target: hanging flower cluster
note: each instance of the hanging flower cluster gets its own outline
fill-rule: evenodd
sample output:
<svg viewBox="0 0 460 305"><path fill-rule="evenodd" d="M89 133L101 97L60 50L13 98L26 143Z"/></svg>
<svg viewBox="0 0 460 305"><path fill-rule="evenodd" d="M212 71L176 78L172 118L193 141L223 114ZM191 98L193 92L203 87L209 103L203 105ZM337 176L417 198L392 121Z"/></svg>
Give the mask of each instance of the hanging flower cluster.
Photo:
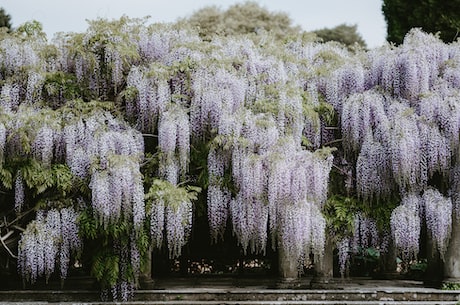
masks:
<svg viewBox="0 0 460 305"><path fill-rule="evenodd" d="M231 154L232 179L238 191L233 198L221 183L224 179L225 169L230 167L226 164L225 153L217 154L215 148L211 149L208 159L212 185L208 190L208 216L210 220L212 237L216 239L223 234L228 214L233 226L233 230L243 248L255 252L264 252L267 242L267 224L269 226L273 244L283 248L287 255L294 260L299 260L311 251L321 257L325 240L325 221L320 210L326 198L328 177L332 164L332 157L328 154L313 153L297 148L294 139L265 141L264 145L272 142L272 146L261 146L257 143L262 137L255 126L245 131L250 138L236 142ZM253 148L259 148L259 153L255 154ZM266 121L264 126L270 126ZM279 133L274 133L277 139Z"/></svg>
<svg viewBox="0 0 460 305"><path fill-rule="evenodd" d="M38 277L45 276L47 280L57 267L59 269L61 279L66 279L71 256L81 250L82 243L78 235L77 219L78 215L76 211L72 208L64 208L60 210L52 209L48 211L39 211L35 220L28 225L19 242L18 249L18 264L19 270L22 276L33 283Z"/></svg>
<svg viewBox="0 0 460 305"><path fill-rule="evenodd" d="M184 177L188 168L190 149L190 134L189 117L185 110L180 105L169 109L161 114L160 120L158 126L158 145L162 155L160 167L160 175L166 179L166 180L175 185L179 182L181 176Z"/></svg>
<svg viewBox="0 0 460 305"><path fill-rule="evenodd" d="M349 238L344 238L340 240L339 240L336 245L338 251L338 255L339 271L343 278L348 270L348 268L349 260L351 251L349 246L350 242Z"/></svg>
<svg viewBox="0 0 460 305"><path fill-rule="evenodd" d="M375 248L379 248L380 244L379 234L377 228L376 222L372 219L363 215L361 212L355 215L353 235L353 239L351 242L353 252L358 253L361 249L365 249L371 247Z"/></svg>
<svg viewBox="0 0 460 305"><path fill-rule="evenodd" d="M434 244L441 255L442 258L447 250L452 226L452 204L451 199L443 196L438 190L430 188L424 191L422 198L428 231L429 231Z"/></svg>
<svg viewBox="0 0 460 305"><path fill-rule="evenodd" d="M432 187L440 182L453 188L448 192L454 196L456 192L456 175L455 170L458 159L459 127L460 117L458 108L459 86L453 71L458 68L458 46L444 44L436 37L423 33L418 30L413 30L407 35L403 44L397 48L384 47L366 52L367 60L362 63L367 70L364 91L347 95L342 92L343 102L341 113L341 124L346 158L352 163L356 163L356 191L362 199L372 202L399 193L401 205L393 211L391 222L393 237L397 246L407 259L417 255L421 223L420 212L424 211L426 224L437 249L442 255L446 250L449 239L452 213L452 202ZM423 209L426 203L415 194L423 194L429 204Z"/></svg>
<svg viewBox="0 0 460 305"><path fill-rule="evenodd" d="M155 179L146 196L147 212L150 222L150 235L154 246L161 248L166 238L170 258L175 258L181 255L182 248L187 242L191 232L193 213L193 209L192 200L196 200L196 196L200 188L192 187L182 188L165 181Z"/></svg>
<svg viewBox="0 0 460 305"><path fill-rule="evenodd" d="M24 204L25 198L25 185L20 169L17 173L14 186L15 196L15 210L19 212L21 211Z"/></svg>
<svg viewBox="0 0 460 305"><path fill-rule="evenodd" d="M138 129L144 132L153 132L157 123L160 114L164 112L167 106L171 101L171 93L168 81L168 73L166 69L160 65L149 67L156 72L154 74L148 69L142 67L134 66L131 69L126 80L128 88L132 88L135 90L134 94L127 94L126 101L126 111L128 116L132 117L136 120Z"/></svg>
<svg viewBox="0 0 460 305"><path fill-rule="evenodd" d="M416 258L419 251L419 245L421 224L420 213L420 204L421 198L415 194L409 194L402 198L401 205L394 209L391 216L391 228L395 245L402 254L403 259L409 259Z"/></svg>
<svg viewBox="0 0 460 305"><path fill-rule="evenodd" d="M116 155L111 155L107 161L107 168L104 170L93 169L91 176L91 180L89 186L92 191L92 199L91 204L93 208L95 215L104 226L117 223L122 219L131 219L136 228L141 228L144 218L144 192L141 175L138 162L134 160Z"/></svg>
<svg viewBox="0 0 460 305"><path fill-rule="evenodd" d="M453 186L449 192L456 206L460 112L458 101L460 94L460 54L458 44L446 45L433 36L413 29L400 47L386 46L366 52L353 52L333 43L319 44L298 39L276 44L266 36L217 38L206 42L191 30L169 25L145 26L145 20L132 20L124 17L117 21L94 20L86 33L57 36L51 45L38 34L28 39L6 35L0 44L0 162L2 166L15 158L22 160L32 159L45 168L66 164L77 182L88 183L90 200L82 204L104 229L126 220L132 226L125 247L114 237L112 249L120 263L120 277L111 283L113 298L125 300L135 285L129 272L138 273L141 251L138 245L143 228L150 227L150 242L158 248L166 244L171 258L179 256L190 235L197 190L190 189L191 151L201 145L205 146L207 165L194 170L208 173L206 205L212 241L222 239L228 223L244 251L264 253L269 238L295 261L311 252L321 257L325 239L325 219L320 213L328 193L329 174L333 164L332 153L322 145L341 141L344 151L339 151L336 165L346 164L348 189L365 201L373 202L394 195L402 198L401 205L392 212L391 225L397 247L408 257L417 255L420 234L420 200L416 194L422 194L427 224L439 250L445 251L449 233L449 200L430 189L433 178L441 177L442 183ZM29 243L34 245L21 252L25 277L33 280L42 275L49 276L52 260L43 254L44 236L55 229L53 219L71 217L50 208L37 216L23 236L21 247ZM358 213L355 224L356 242L344 239L338 244L342 272L348 254L357 243L364 247L377 245L375 222ZM29 201L23 171L17 169L11 174L17 212ZM57 254L63 243L52 244L45 244ZM143 159L146 149L154 162ZM144 199L144 184L151 187ZM30 260L42 265L33 268ZM142 132L148 141L145 147Z"/></svg>

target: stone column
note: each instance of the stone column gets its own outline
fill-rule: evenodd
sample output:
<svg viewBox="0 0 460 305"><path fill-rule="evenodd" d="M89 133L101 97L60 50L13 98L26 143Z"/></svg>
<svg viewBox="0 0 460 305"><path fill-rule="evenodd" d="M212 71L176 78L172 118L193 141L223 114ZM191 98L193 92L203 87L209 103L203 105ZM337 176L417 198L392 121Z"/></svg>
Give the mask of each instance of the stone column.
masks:
<svg viewBox="0 0 460 305"><path fill-rule="evenodd" d="M146 260L145 264L141 273L139 277L139 285L141 289L153 289L154 287L154 281L152 277L152 249L148 249L148 257Z"/></svg>
<svg viewBox="0 0 460 305"><path fill-rule="evenodd" d="M335 244L328 233L326 236L326 240L323 258L319 259L315 258L315 263L314 261L315 269L315 275L312 280L311 284L313 288L328 288L326 287L322 287L330 283L333 279L333 274L334 260L333 252L335 248Z"/></svg>
<svg viewBox="0 0 460 305"><path fill-rule="evenodd" d="M277 283L277 288L282 289L289 289L300 288L301 284L299 273L299 268L298 270L299 264L297 260L298 259L294 259L287 254L285 250L280 247L278 249L278 261L279 279Z"/></svg>
<svg viewBox="0 0 460 305"><path fill-rule="evenodd" d="M427 236L426 248L427 268L424 277L424 282L425 286L432 287L438 287L441 282L442 282L443 278L443 266L439 251L436 248L433 240L428 231Z"/></svg>
<svg viewBox="0 0 460 305"><path fill-rule="evenodd" d="M394 279L396 278L400 275L397 271L397 252L395 244L392 237L390 240L388 244L388 248L387 252L382 255L381 258L381 262L382 274L383 278L388 279Z"/></svg>
<svg viewBox="0 0 460 305"><path fill-rule="evenodd" d="M459 217L456 217L454 211L451 237L447 251L445 255L444 268L444 283L460 283L460 221Z"/></svg>

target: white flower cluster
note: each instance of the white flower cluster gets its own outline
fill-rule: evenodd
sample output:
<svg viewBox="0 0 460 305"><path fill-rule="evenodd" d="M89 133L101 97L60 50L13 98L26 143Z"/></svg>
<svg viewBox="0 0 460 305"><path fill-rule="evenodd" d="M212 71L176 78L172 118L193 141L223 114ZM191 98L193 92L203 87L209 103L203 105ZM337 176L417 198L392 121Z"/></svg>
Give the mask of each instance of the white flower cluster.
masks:
<svg viewBox="0 0 460 305"><path fill-rule="evenodd" d="M65 159L73 174L80 178L84 178L90 175L90 168L92 160L99 157L100 161L99 167L104 170L107 166L108 158L112 155L119 155L139 160L143 155L143 139L140 133L131 128L126 126L107 112L99 112L85 118L81 117L68 123L63 130L63 140L65 144Z"/></svg>
<svg viewBox="0 0 460 305"><path fill-rule="evenodd" d="M160 66L155 66L155 77L153 77L151 72L148 69L136 66L133 66L128 74L126 82L129 88L135 88L136 94L133 100L127 98L126 102L127 114L136 120L138 129L145 132L153 132L156 126L159 116L165 111L166 107L171 101L171 91L169 87L167 76L161 76L167 74L164 68Z"/></svg>
<svg viewBox="0 0 460 305"><path fill-rule="evenodd" d="M22 39L10 36L12 37L4 37L0 43L0 55L0 64L4 69L4 75L2 75L4 79L20 70L24 67L39 67L40 63L40 59L39 50L46 45L44 41L34 40L29 40L25 41Z"/></svg>
<svg viewBox="0 0 460 305"><path fill-rule="evenodd" d="M211 148L208 158L208 168L210 176L210 186L208 190L208 215L213 241L224 234L228 214L234 230L233 231L245 251L249 250L256 253L265 252L269 232L272 237L273 245L282 247L293 260L299 261L312 251L320 257L324 249L325 237L325 221L320 211L327 195L327 185L332 163L332 155L322 156L318 153L312 153L300 148L293 137L279 140L279 131L266 133L265 130L270 130L274 121L269 120L252 124L253 120L243 120L242 128L238 133L241 137L234 141L230 152L232 158L226 158L226 152L215 147ZM231 177L238 192L232 196L222 183L226 169L231 169ZM274 136L269 140L268 135Z"/></svg>
<svg viewBox="0 0 460 305"><path fill-rule="evenodd" d="M170 205L166 206L164 215L165 219L164 221L166 225L165 227L166 231L166 236L169 252L169 258L175 258L181 255L182 248L186 243L191 232L192 221L193 215L192 207L192 203L188 201L180 202L177 206Z"/></svg>
<svg viewBox="0 0 460 305"><path fill-rule="evenodd" d="M338 252L338 256L339 272L343 278L348 270L349 261L351 249L350 248L350 239L348 238L344 238L340 240L339 240L336 245Z"/></svg>
<svg viewBox="0 0 460 305"><path fill-rule="evenodd" d="M0 94L0 105L3 109L6 112L10 112L16 109L17 109L18 106L20 102L20 86L16 85L6 84L2 86Z"/></svg>

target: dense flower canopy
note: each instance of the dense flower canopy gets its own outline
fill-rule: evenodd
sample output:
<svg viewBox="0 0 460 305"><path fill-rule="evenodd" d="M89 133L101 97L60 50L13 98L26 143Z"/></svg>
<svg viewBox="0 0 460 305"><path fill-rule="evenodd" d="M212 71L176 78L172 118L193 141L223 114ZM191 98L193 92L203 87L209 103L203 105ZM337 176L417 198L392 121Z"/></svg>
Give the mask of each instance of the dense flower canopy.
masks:
<svg viewBox="0 0 460 305"><path fill-rule="evenodd" d="M171 258L179 256L191 233L197 186L205 188L207 213L212 241L218 242L223 236L228 222L244 252L264 253L270 238L274 247L282 247L291 259L298 261L312 253L320 257L324 251L326 223L322 210L327 200L331 169L346 164L351 168L338 184L347 184L353 195L373 205L396 195L402 203L393 212L387 224L398 248L409 256L417 254L422 210L437 248L444 254L450 234L451 212L460 203L447 197L451 193L436 189L435 177L449 185L457 164L459 137L460 49L458 44L447 45L430 35L413 30L400 47L386 46L366 52L353 51L334 43L319 44L300 37L282 43L267 35L228 37L204 41L192 30L172 25L146 25L146 20L132 20L125 17L117 21L95 20L85 33L58 35L50 44L39 35L27 37L20 33L7 34L0 43L0 175L4 189L13 189L12 206L18 213L39 203L42 208L21 236L19 262L22 275L33 281L39 276L49 276L59 262L62 278L66 276L70 253L79 249L84 239L103 239L110 250L105 249L95 260L102 264L118 264L117 274L110 274L96 266L92 271L117 296L126 296L126 289L133 287L140 268L140 257L151 245L160 248L166 244ZM376 222L367 215L356 213L354 238L341 239L339 251L348 251L358 244L364 247L379 245ZM191 171L207 173L206 182L198 185ZM49 231L59 242L44 245L41 239ZM203 151L204 167L197 166L193 151ZM339 143L337 152L327 146ZM53 250L43 256L44 246ZM52 205L43 199L53 197Z"/></svg>

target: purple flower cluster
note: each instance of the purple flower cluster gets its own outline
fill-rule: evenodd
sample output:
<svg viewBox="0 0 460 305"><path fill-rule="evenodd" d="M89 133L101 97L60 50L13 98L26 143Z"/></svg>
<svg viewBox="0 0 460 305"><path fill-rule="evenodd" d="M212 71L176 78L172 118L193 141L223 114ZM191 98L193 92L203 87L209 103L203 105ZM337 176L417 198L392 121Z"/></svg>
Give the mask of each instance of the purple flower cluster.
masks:
<svg viewBox="0 0 460 305"><path fill-rule="evenodd" d="M29 74L27 80L26 94L25 98L26 102L31 103L31 104L35 103L41 99L41 93L44 81L45 80L43 75L39 73L35 72L29 72Z"/></svg>
<svg viewBox="0 0 460 305"><path fill-rule="evenodd" d="M4 111L9 112L17 109L18 106L20 102L20 88L18 85L14 84L9 84L7 83L2 86L0 93L0 105L3 109Z"/></svg>
<svg viewBox="0 0 460 305"><path fill-rule="evenodd" d="M443 257L449 244L452 225L452 200L443 196L438 190L430 188L424 191L422 198L426 220L427 227L434 244L442 257Z"/></svg>
<svg viewBox="0 0 460 305"><path fill-rule="evenodd" d="M355 215L353 238L350 242L351 248L354 253L358 253L360 249L365 249L371 247L378 249L380 245L379 234L377 228L376 222L372 219L363 215L361 212Z"/></svg>
<svg viewBox="0 0 460 305"><path fill-rule="evenodd" d="M342 277L344 277L347 271L348 271L350 254L351 250L350 249L350 242L349 238L346 238L339 240L336 245L338 252L339 270Z"/></svg>
<svg viewBox="0 0 460 305"><path fill-rule="evenodd" d="M155 69L154 77L148 69L136 66L132 67L128 75L126 80L128 88L135 88L136 92L136 96L132 98L127 99L127 114L135 118L137 122L137 128L142 131L147 132L154 132L160 114L165 111L167 106L171 101L171 91L166 77L167 73L164 68L158 65L149 68Z"/></svg>
<svg viewBox="0 0 460 305"><path fill-rule="evenodd" d="M32 144L32 150L34 157L38 160L45 166L50 166L53 160L54 155L55 139L55 134L54 130L50 127L44 124L38 131Z"/></svg>
<svg viewBox="0 0 460 305"><path fill-rule="evenodd" d="M33 283L40 277L45 276L47 280L54 271L56 267L59 267L61 279L66 279L71 254L81 250L82 244L78 234L77 213L73 208L64 208L60 210L52 209L46 212L41 210L37 214L36 220L31 222L21 236L18 246L18 267L21 274L24 278Z"/></svg>
<svg viewBox="0 0 460 305"><path fill-rule="evenodd" d="M185 201L178 203L174 207L171 203L165 207L165 225L166 236L169 252L170 258L175 258L181 256L182 248L186 243L188 239L191 232L192 220L193 216L192 203L188 201Z"/></svg>
<svg viewBox="0 0 460 305"><path fill-rule="evenodd" d="M387 196L393 188L393 177L391 169L391 161L388 149L378 141L374 140L370 131L363 144L356 163L356 188L359 195L366 201L371 201L374 197L381 198Z"/></svg>
<svg viewBox="0 0 460 305"><path fill-rule="evenodd" d="M46 46L46 42L44 40L36 39L24 40L18 36L16 37L11 36L7 37L4 37L0 43L0 52L2 55L0 58L0 65L4 71L3 79L13 75L19 71L24 67L37 68L40 66L40 59L39 50Z"/></svg>
<svg viewBox="0 0 460 305"><path fill-rule="evenodd" d="M162 176L171 183L175 185L179 182L179 177L184 176L188 169L190 149L190 125L188 115L182 107L178 106L169 109L161 114L160 120L158 126L158 142L159 148L162 153L160 168L160 175Z"/></svg>
<svg viewBox="0 0 460 305"><path fill-rule="evenodd" d="M394 209L392 213L390 222L393 238L395 245L402 255L402 258L407 261L417 257L419 251L421 222L420 215L420 204L421 198L415 194L409 194L402 198L401 205Z"/></svg>
<svg viewBox="0 0 460 305"><path fill-rule="evenodd" d="M19 169L16 175L14 187L15 195L15 209L18 213L19 212L21 211L25 201L25 183L22 176L22 173Z"/></svg>
<svg viewBox="0 0 460 305"><path fill-rule="evenodd" d="M135 226L139 228L142 224L145 217L144 204L144 193L139 165L137 161L125 156L115 155L111 155L108 159L108 165L106 170L93 170L91 177L90 187L92 191L92 199L91 203L98 219L103 225L116 224L122 216L125 219L132 219Z"/></svg>
<svg viewBox="0 0 460 305"><path fill-rule="evenodd" d="M165 224L165 203L163 199L160 199L155 201L151 208L150 217L150 234L152 241L152 245L156 248L161 249L163 243L163 239Z"/></svg>
<svg viewBox="0 0 460 305"><path fill-rule="evenodd" d="M4 160L7 136L7 130L4 124L0 122L0 165L3 165Z"/></svg>
<svg viewBox="0 0 460 305"><path fill-rule="evenodd" d="M232 115L240 109L244 104L246 95L247 85L246 81L237 75L231 73L223 69L219 69L214 72L208 67L204 69L197 70L192 86L194 94L190 107L191 111L190 115L192 126L192 132L195 137L202 136L206 130L218 130L220 134L226 134L225 127L225 118Z"/></svg>

